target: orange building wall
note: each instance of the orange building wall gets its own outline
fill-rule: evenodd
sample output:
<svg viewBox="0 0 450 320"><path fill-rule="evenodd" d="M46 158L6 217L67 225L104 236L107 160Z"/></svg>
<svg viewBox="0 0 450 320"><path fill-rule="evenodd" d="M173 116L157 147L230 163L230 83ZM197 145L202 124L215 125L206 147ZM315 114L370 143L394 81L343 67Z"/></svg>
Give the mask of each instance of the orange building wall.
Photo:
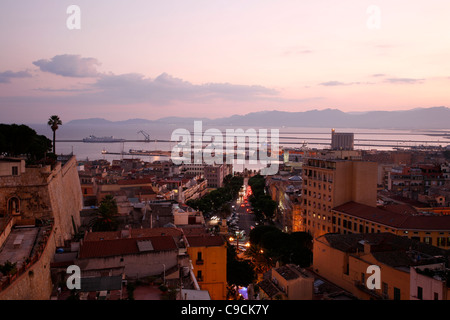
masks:
<svg viewBox="0 0 450 320"><path fill-rule="evenodd" d="M225 300L226 298L227 272L226 274L227 262L226 246L212 246L208 247L188 247L187 252L191 258L194 269L194 274L197 276L199 270L202 274L202 280L197 279L198 283L202 290L208 290L212 300ZM198 252L201 252L203 262L197 262Z"/></svg>

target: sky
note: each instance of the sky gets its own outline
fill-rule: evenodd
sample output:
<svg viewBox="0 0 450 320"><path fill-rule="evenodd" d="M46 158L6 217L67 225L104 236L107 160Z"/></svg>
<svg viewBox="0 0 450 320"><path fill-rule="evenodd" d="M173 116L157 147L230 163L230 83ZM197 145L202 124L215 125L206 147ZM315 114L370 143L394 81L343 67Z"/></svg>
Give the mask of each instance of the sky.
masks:
<svg viewBox="0 0 450 320"><path fill-rule="evenodd" d="M64 121L97 117L115 121L135 118L154 119L171 116L216 118L267 110L300 111L331 108L349 112L360 112L376 110L401 110L449 105L450 69L450 0L398 0L394 1L376 0L311 1L289 0L168 0L164 1L136 0L123 1L91 0L1 0L0 8L0 123L44 123L55 113Z"/></svg>

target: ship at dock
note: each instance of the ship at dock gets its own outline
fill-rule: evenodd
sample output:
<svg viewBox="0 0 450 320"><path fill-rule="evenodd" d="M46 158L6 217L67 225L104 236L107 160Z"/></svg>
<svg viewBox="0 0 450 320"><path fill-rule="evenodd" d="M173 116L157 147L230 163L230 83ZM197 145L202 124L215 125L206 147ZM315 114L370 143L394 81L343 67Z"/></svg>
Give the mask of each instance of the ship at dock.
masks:
<svg viewBox="0 0 450 320"><path fill-rule="evenodd" d="M124 142L125 140L126 139L116 138L112 136L99 137L92 135L90 135L90 136L83 139L82 141L86 143L107 143Z"/></svg>

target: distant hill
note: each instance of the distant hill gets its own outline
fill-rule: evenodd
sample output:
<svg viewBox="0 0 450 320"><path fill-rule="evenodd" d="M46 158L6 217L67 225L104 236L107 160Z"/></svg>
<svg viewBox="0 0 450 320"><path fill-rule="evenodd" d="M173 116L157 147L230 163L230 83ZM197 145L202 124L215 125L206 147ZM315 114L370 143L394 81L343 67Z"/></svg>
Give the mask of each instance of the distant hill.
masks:
<svg viewBox="0 0 450 320"><path fill-rule="evenodd" d="M185 117L167 117L156 120L136 119L132 119L121 121L111 121L100 118L96 118L73 120L66 124L74 124L98 125L109 124L149 124L153 123L166 124L191 124L196 120L202 120L205 125L227 126L280 127L284 126L289 127L312 127L335 128L406 129L450 129L450 109L446 107L433 107L429 108L422 108L400 111L375 111L360 113L348 113L335 109L313 110L297 112L273 111L267 111L255 112L244 115L236 115L216 119Z"/></svg>

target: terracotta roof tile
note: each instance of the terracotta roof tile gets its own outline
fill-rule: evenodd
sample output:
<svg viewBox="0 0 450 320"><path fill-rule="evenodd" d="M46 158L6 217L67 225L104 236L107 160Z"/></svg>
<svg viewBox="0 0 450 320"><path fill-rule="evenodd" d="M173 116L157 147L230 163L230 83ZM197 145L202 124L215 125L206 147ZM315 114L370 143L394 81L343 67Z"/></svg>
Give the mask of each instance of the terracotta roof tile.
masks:
<svg viewBox="0 0 450 320"><path fill-rule="evenodd" d="M177 246L172 236L156 236L152 237L130 238L95 241L85 241L80 248L79 257L81 259L114 256L140 253L138 242L143 241L150 240L154 251L176 250Z"/></svg>
<svg viewBox="0 0 450 320"><path fill-rule="evenodd" d="M340 212L359 218L364 219L400 229L406 229L410 230L414 229L421 230L450 230L450 215L444 216L411 214L414 212L411 208L407 209L403 206L373 207L354 202L348 202L332 209L335 211Z"/></svg>
<svg viewBox="0 0 450 320"><path fill-rule="evenodd" d="M221 246L225 244L224 240L221 236L201 235L199 236L186 236L187 241L190 247L198 247L217 246Z"/></svg>

